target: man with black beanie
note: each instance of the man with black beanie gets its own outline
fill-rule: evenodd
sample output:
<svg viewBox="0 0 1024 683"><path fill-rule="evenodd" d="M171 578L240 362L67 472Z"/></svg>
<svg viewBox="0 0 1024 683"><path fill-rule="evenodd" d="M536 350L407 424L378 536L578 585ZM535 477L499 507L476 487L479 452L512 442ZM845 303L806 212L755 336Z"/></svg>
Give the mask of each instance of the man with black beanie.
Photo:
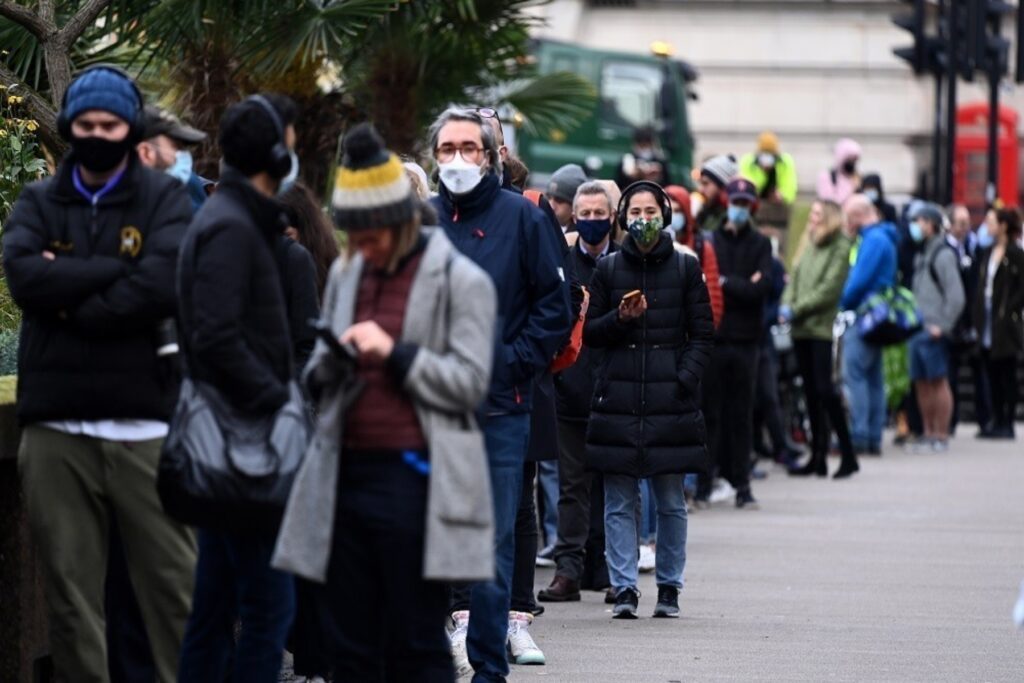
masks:
<svg viewBox="0 0 1024 683"><path fill-rule="evenodd" d="M171 362L161 354L160 326L175 313L174 275L178 248L192 211L184 188L168 175L143 167L133 149L141 134L142 97L133 80L116 68L98 65L83 72L66 91L57 125L72 149L53 177L28 185L17 202L3 236L4 267L12 296L22 310L17 413L24 429L18 457L30 524L45 570L51 649L57 680L108 680L103 599L112 521L116 521L156 666L156 681L169 682L177 679L178 655L190 605L196 552L192 532L163 514L155 487L158 461L176 391Z"/></svg>

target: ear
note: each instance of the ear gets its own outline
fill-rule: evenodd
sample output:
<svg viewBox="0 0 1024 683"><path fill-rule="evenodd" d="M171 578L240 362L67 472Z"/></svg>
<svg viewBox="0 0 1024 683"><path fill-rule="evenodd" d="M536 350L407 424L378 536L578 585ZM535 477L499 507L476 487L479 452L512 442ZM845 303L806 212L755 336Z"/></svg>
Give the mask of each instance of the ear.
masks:
<svg viewBox="0 0 1024 683"><path fill-rule="evenodd" d="M144 141L137 144L136 148L139 156L144 165L150 166L154 163L155 159L154 151L152 146L148 141Z"/></svg>

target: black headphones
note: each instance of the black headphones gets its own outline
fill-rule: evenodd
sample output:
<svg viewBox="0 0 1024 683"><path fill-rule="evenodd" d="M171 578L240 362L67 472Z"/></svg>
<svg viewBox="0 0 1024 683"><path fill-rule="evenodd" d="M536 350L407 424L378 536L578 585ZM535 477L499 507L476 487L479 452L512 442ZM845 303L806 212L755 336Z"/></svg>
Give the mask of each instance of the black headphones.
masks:
<svg viewBox="0 0 1024 683"><path fill-rule="evenodd" d="M632 196L641 192L650 192L660 201L663 217L663 226L667 228L670 224L672 218L671 199L660 185L652 181L640 180L629 185L622 193L617 210L617 222L620 229L624 232L628 231L628 223L626 213L629 201Z"/></svg>
<svg viewBox="0 0 1024 683"><path fill-rule="evenodd" d="M76 77L75 82L89 72L101 70L111 71L121 76L130 83L138 103L138 109L135 119L128 122L130 126L129 136L133 144L141 141L145 126L144 112L145 100L140 90L132 77L123 69L115 65L107 64L96 64L85 69ZM72 139L71 126L72 121L66 116L67 101L71 86L65 90L62 100L61 110L58 114L56 123L58 131L63 139L68 140Z"/></svg>
<svg viewBox="0 0 1024 683"><path fill-rule="evenodd" d="M269 167L266 172L278 181L288 175L292 167L291 153L286 144L285 135L285 128L277 111L265 97L259 94L255 94L245 98L244 103L254 104L265 112L271 120L276 131L278 139L269 152Z"/></svg>

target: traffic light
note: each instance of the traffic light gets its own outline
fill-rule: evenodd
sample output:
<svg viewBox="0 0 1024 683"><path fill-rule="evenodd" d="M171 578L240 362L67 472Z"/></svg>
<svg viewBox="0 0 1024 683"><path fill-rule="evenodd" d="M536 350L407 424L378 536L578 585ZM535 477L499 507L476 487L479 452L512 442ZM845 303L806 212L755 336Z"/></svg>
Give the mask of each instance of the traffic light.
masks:
<svg viewBox="0 0 1024 683"><path fill-rule="evenodd" d="M977 56L979 68L996 77L1001 77L1008 73L1010 41L1001 35L1002 18L1015 10L1014 6L1008 4L1002 0L979 0L977 4L981 6L983 39Z"/></svg>
<svg viewBox="0 0 1024 683"><path fill-rule="evenodd" d="M911 66L915 74L919 75L928 71L931 67L929 56L929 40L925 34L925 0L908 0L912 5L912 10L910 14L894 16L892 20L895 25L909 32L914 41L911 46L896 48L892 51L896 56L905 61Z"/></svg>

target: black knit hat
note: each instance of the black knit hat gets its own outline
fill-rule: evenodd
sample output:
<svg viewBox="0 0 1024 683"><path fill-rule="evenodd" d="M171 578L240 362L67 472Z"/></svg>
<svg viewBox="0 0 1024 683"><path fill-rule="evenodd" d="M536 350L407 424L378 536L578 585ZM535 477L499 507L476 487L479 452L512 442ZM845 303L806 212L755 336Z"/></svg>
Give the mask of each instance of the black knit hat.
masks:
<svg viewBox="0 0 1024 683"><path fill-rule="evenodd" d="M332 203L334 221L339 228L348 231L401 225L413 219L416 206L411 184L399 159L385 149L383 140L371 124L363 123L353 128L345 137L342 164L338 169Z"/></svg>

